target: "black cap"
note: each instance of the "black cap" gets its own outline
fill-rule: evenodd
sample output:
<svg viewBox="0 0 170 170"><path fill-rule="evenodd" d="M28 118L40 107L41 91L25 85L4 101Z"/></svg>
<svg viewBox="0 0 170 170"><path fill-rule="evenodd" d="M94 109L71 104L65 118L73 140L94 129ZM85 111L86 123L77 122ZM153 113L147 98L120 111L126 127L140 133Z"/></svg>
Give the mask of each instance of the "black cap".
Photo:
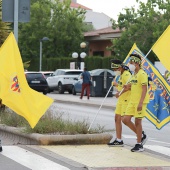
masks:
<svg viewBox="0 0 170 170"><path fill-rule="evenodd" d="M122 62L120 60L116 59L112 59L110 60L111 62L111 68L114 68L112 69L117 68L121 67Z"/></svg>

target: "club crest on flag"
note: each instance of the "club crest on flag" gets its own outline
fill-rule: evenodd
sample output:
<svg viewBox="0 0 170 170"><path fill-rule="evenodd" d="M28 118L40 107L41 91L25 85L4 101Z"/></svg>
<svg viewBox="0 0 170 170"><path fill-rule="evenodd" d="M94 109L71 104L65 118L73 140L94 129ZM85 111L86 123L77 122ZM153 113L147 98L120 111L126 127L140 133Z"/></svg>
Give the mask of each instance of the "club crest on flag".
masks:
<svg viewBox="0 0 170 170"><path fill-rule="evenodd" d="M11 90L15 92L19 92L20 94L20 88L18 80L18 78L19 77L15 76L12 78L11 85Z"/></svg>

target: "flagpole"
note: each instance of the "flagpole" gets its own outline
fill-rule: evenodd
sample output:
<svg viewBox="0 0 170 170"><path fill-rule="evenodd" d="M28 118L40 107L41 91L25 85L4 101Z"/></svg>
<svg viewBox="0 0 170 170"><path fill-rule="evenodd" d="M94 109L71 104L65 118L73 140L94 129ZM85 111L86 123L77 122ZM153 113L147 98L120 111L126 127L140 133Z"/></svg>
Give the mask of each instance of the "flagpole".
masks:
<svg viewBox="0 0 170 170"><path fill-rule="evenodd" d="M102 106L110 91L112 87L112 85L111 85L105 97L102 102L102 103L99 108L98 111L95 116L90 125L88 129L89 132L91 128L91 127L93 124L96 118L99 113L100 110Z"/></svg>
<svg viewBox="0 0 170 170"><path fill-rule="evenodd" d="M150 49L143 59L142 61L147 58L147 57L151 51L153 49Z"/></svg>
<svg viewBox="0 0 170 170"><path fill-rule="evenodd" d="M14 0L14 33L16 41L18 42L18 4L19 4L18 0Z"/></svg>

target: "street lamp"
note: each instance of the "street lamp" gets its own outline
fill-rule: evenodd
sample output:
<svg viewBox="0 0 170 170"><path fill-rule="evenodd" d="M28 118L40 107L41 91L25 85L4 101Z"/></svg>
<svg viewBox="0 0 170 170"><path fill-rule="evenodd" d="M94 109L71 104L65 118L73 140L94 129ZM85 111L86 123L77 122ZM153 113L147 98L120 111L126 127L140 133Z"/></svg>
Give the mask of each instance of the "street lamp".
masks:
<svg viewBox="0 0 170 170"><path fill-rule="evenodd" d="M72 58L73 58L77 59L77 63L78 69L84 69L81 67L85 67L81 65L81 59L84 59L85 58L87 54L85 52L81 52L79 57L79 54L77 52L73 52L72 54ZM86 43L84 42L83 41L80 45L80 46L82 49L86 47Z"/></svg>
<svg viewBox="0 0 170 170"><path fill-rule="evenodd" d="M42 42L45 41L49 41L49 38L47 37L42 37L44 38L40 39L40 60L39 71L42 71Z"/></svg>

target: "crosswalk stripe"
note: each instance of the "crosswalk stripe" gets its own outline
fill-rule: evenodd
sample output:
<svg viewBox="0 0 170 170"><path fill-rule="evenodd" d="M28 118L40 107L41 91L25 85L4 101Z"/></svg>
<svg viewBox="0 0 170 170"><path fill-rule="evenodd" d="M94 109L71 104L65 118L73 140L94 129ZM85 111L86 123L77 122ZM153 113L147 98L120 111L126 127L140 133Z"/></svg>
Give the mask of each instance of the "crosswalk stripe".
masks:
<svg viewBox="0 0 170 170"><path fill-rule="evenodd" d="M168 142L164 142L156 140L149 139L149 141L151 141L157 143L165 144L170 145L170 143Z"/></svg>
<svg viewBox="0 0 170 170"><path fill-rule="evenodd" d="M156 145L144 145L144 148L146 148L153 151L160 153L165 155L170 156L170 148L162 146Z"/></svg>
<svg viewBox="0 0 170 170"><path fill-rule="evenodd" d="M127 138L131 139L135 139L137 137L134 135L130 135L122 134L123 137L129 139Z"/></svg>
<svg viewBox="0 0 170 170"><path fill-rule="evenodd" d="M20 164L33 170L45 170L49 169L64 170L69 170L69 168L62 166L41 156L24 149L17 146L3 146L3 152L1 154L19 163Z"/></svg>

